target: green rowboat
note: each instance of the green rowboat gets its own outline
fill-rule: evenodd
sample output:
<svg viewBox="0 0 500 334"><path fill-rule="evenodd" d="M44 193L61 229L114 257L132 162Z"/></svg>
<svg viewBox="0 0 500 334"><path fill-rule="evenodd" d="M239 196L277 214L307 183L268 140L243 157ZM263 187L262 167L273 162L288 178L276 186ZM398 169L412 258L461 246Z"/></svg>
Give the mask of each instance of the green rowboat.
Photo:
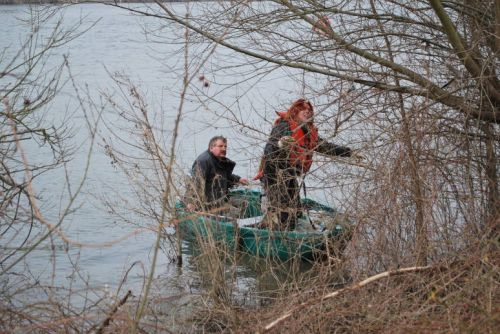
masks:
<svg viewBox="0 0 500 334"><path fill-rule="evenodd" d="M224 243L229 249L240 250L256 256L284 261L299 257L304 260L315 260L330 256L337 256L342 252L350 238L353 224L345 218L333 208L319 203L309 198L302 199L303 214L294 231L281 231L256 228L262 218L261 205L261 190L242 188L230 191L230 202L239 209L238 219L219 215L187 212L181 202L177 203L177 217L179 221L178 225L184 239L191 240L207 239Z"/></svg>

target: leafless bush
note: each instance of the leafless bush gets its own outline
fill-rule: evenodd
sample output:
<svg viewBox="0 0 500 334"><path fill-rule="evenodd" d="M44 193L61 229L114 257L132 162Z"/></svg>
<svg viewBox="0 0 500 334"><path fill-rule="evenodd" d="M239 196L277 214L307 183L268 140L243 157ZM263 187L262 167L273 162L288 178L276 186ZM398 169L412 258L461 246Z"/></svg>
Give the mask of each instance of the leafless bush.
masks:
<svg viewBox="0 0 500 334"><path fill-rule="evenodd" d="M495 297L498 293L498 264L490 259L498 255L499 192L498 179L498 125L499 121L498 36L498 6L495 1L467 2L415 1L410 4L396 1L293 1L280 0L272 2L220 2L194 5L188 19L173 7L158 2L158 12L152 7L144 14L180 24L191 31L190 42L216 43L241 56L241 61L233 60L230 68L237 74L231 84L238 85L245 76L245 64L259 69L255 75L286 69L298 94L314 99L318 110L317 121L329 140L335 137L351 142L365 154L366 160L362 164L338 162L333 166L320 158L309 178L311 185L335 200L359 225L346 255L351 282L358 282L377 273L409 267L427 268L420 272L379 280L365 288L343 294L338 298L312 305L307 312L298 312L277 331L402 331L406 328L430 331L474 330L484 321L491 330L497 325ZM245 117L247 112L259 111L258 107L239 107L236 111L226 107L218 115L240 127L252 138L264 139L266 132ZM224 55L214 54L211 70L213 76L227 69ZM318 288L319 300L328 290L326 280ZM218 99L200 91L196 95L202 101ZM274 111L286 103L262 101L262 105L271 105ZM259 116L263 123L274 118L261 109ZM478 286L489 285L488 293L478 293ZM329 24L317 24L318 20L327 16ZM284 305L279 303L270 318ZM296 302L305 296L298 294Z"/></svg>
<svg viewBox="0 0 500 334"><path fill-rule="evenodd" d="M89 119L85 103L71 77L69 58L64 57L59 61L51 58L52 52L69 42L85 31L85 24L81 21L70 27L64 25L56 7L28 7L27 20L19 23L19 29L26 29L25 40L18 45L14 42L0 54L0 63L0 183L0 332L26 331L35 332L85 332L101 324L105 318L98 313L108 313L118 301L109 292L93 287L88 278L80 271L79 252L74 250L82 244L71 239L65 232L65 222L78 208L76 201L81 192L89 166L90 152L85 162L80 180L70 179L68 165L76 149L73 139L76 131L68 126L68 119L75 115L66 110L48 113L48 106L61 91L63 85L72 83L82 108L83 118L88 131L88 148L91 153L98 119ZM64 192L60 195L59 212L54 212L53 194L42 193L36 186L39 180L60 173ZM57 281L60 259L67 257L70 268L66 278L67 286ZM36 258L45 265L45 272L31 268Z"/></svg>

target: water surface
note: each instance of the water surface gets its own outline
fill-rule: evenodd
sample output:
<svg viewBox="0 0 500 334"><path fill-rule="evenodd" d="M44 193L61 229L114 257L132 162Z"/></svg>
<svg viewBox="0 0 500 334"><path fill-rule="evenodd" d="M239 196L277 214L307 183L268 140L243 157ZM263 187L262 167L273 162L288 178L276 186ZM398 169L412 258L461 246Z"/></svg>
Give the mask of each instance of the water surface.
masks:
<svg viewBox="0 0 500 334"><path fill-rule="evenodd" d="M86 120L78 97L83 98L85 110L92 115L103 102L103 93L120 100L120 88L112 78L115 73L128 78L140 89L158 127L164 129L163 143L167 149L172 139L168 137L177 113L181 88L182 53L178 46L147 39L144 33L145 21L123 10L99 4L83 4L65 8L54 16L51 24L42 26L41 37L46 38L60 16L63 27L69 28L81 22L80 30L89 29L85 33L59 48L52 51L43 70L48 72L67 59L69 71L64 72L62 79L65 84L59 94L45 109L47 119L70 127L73 136L70 142L76 149L72 161L67 165L69 181L75 186L85 172L89 146ZM75 204L78 209L61 225L64 232L74 243L67 245L56 236L24 259L35 277L57 286L69 285L118 288L140 291L151 261L156 234L144 228L152 226L150 221L143 221L130 214L127 223L118 217L109 213L104 204L107 199L119 199L117 205L136 205L139 200L128 184L130 180L111 164L111 159L104 153L105 140L111 137L109 129L102 125L92 153L88 175L82 194ZM293 99L293 84L284 83L280 75L267 75L265 80L243 80L219 73L220 77L210 77L211 85L203 92L206 96L217 95L220 102L233 107L235 112L245 115L248 122L261 122L261 131L246 137L238 127L223 117L223 107L216 116L191 94L186 101L176 149L178 170L186 172L197 155L205 150L209 138L216 134L222 134L229 138L229 156L238 163L235 173L249 177L254 175L269 123L258 118L253 108L261 108L261 115L268 113L271 120L275 112L263 103L259 106L258 100ZM21 20L29 18L30 7L26 5L0 6L0 25L3 35L0 44L6 59L13 56L30 32L30 26ZM200 279L192 262L188 246L184 245L184 266L181 270L173 263L169 243L164 243L156 268L156 276L168 281L173 293L178 293L176 286L188 291L196 290ZM35 190L41 194L40 204L47 219L53 223L57 222L62 209L67 205L67 185L64 170L58 169L36 179ZM235 269L240 277L237 284L242 290L253 289L259 271L246 265ZM43 161L50 151L39 143L26 141L23 145L32 162ZM113 131L126 138L127 132L119 133L126 124L105 111L104 118L109 124L116 121ZM205 90L195 79L193 91ZM218 52L222 60L229 52L221 48ZM241 82L238 86L231 87L231 82ZM184 4L173 4L181 9ZM73 275L76 267L79 275Z"/></svg>

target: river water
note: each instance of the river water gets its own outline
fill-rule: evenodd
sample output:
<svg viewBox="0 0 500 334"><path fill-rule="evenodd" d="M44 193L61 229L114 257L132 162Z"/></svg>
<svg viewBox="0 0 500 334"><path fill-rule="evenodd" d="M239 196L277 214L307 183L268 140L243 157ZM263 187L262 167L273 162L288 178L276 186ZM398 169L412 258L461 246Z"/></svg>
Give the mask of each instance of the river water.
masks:
<svg viewBox="0 0 500 334"><path fill-rule="evenodd" d="M68 165L69 181L75 184L82 178L89 147L86 123L74 87L78 87L78 94L86 99L92 99L98 106L103 92L113 96L119 96L119 88L110 76L115 73L125 74L140 88L148 105L168 133L173 125L180 96L183 54L178 45L161 43L156 39L147 39L144 33L144 28L153 28L157 22L144 20L123 10L99 4L84 4L67 7L52 20L62 17L62 27L68 27L81 22L83 29L88 28L82 35L52 52L44 72L67 59L73 82L69 81L68 70L63 75L64 85L52 103L45 108L47 118L71 127L73 132L72 144L76 149L73 159ZM24 258L34 277L56 286L73 284L95 288L109 287L113 292L122 282L122 278L129 273L121 289L130 289L137 293L141 288L152 257L155 235L145 229L133 234L144 223L138 220L128 224L108 213L102 199L118 193L132 204L137 200L124 175L110 163L110 159L104 152L104 141L108 136L109 128L102 127L92 153L89 173L81 195L74 206L79 208L62 224L62 229L75 244L66 245L57 236L49 243ZM177 168L187 171L195 157L205 149L209 138L215 134L222 134L229 138L229 157L237 162L236 174L249 177L254 174L270 123L274 116L274 106L270 104L281 101L285 104L294 99L300 88L282 78L283 73L277 72L255 79L255 71L248 71L250 78L232 77L229 68L226 77L220 69L218 77L207 75L211 85L205 87L195 79L192 90L206 97L214 97L250 124L255 124L256 131L247 133L226 119L227 111L216 103L209 105L210 98L204 100L196 99L194 94L187 97L177 147ZM184 267L180 268L170 260L168 248L161 252L156 269L156 277L163 279L171 294L194 289L199 286L200 278L192 263L188 245L184 245ZM7 59L14 54L31 30L23 19L29 18L30 7L26 5L0 6L0 25L2 33L0 49L4 51ZM60 169L37 178L35 190L41 194L40 201L44 214L54 223L67 203L65 176L64 170ZM257 270L242 266L237 268L240 278L240 288L249 289L262 282L257 280ZM47 151L36 143L25 142L24 147L32 161L43 161ZM219 49L216 53L220 59L227 59L228 51ZM193 48L193 58L197 57L199 48ZM76 266L81 276L72 275ZM185 4L173 4L181 11ZM51 30L53 24L41 29ZM261 119L262 115L267 115L268 121ZM167 148L169 138L164 138ZM259 117L253 108L259 109ZM113 131L119 132L121 128L117 127ZM85 108L92 109L87 102ZM207 110L217 110L216 114Z"/></svg>

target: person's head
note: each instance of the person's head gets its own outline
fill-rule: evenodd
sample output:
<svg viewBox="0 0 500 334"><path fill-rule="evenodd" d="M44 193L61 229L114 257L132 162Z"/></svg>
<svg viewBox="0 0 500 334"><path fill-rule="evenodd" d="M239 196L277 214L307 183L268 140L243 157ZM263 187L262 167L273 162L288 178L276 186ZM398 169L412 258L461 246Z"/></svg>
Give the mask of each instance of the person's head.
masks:
<svg viewBox="0 0 500 334"><path fill-rule="evenodd" d="M227 140L225 137L221 136L216 136L212 138L211 138L209 142L209 146L208 148L211 153L216 157L218 158L222 158L226 156L227 148Z"/></svg>
<svg viewBox="0 0 500 334"><path fill-rule="evenodd" d="M313 123L314 110L312 104L308 100L301 98L292 103L290 107L287 112L287 117L293 120L298 123Z"/></svg>

